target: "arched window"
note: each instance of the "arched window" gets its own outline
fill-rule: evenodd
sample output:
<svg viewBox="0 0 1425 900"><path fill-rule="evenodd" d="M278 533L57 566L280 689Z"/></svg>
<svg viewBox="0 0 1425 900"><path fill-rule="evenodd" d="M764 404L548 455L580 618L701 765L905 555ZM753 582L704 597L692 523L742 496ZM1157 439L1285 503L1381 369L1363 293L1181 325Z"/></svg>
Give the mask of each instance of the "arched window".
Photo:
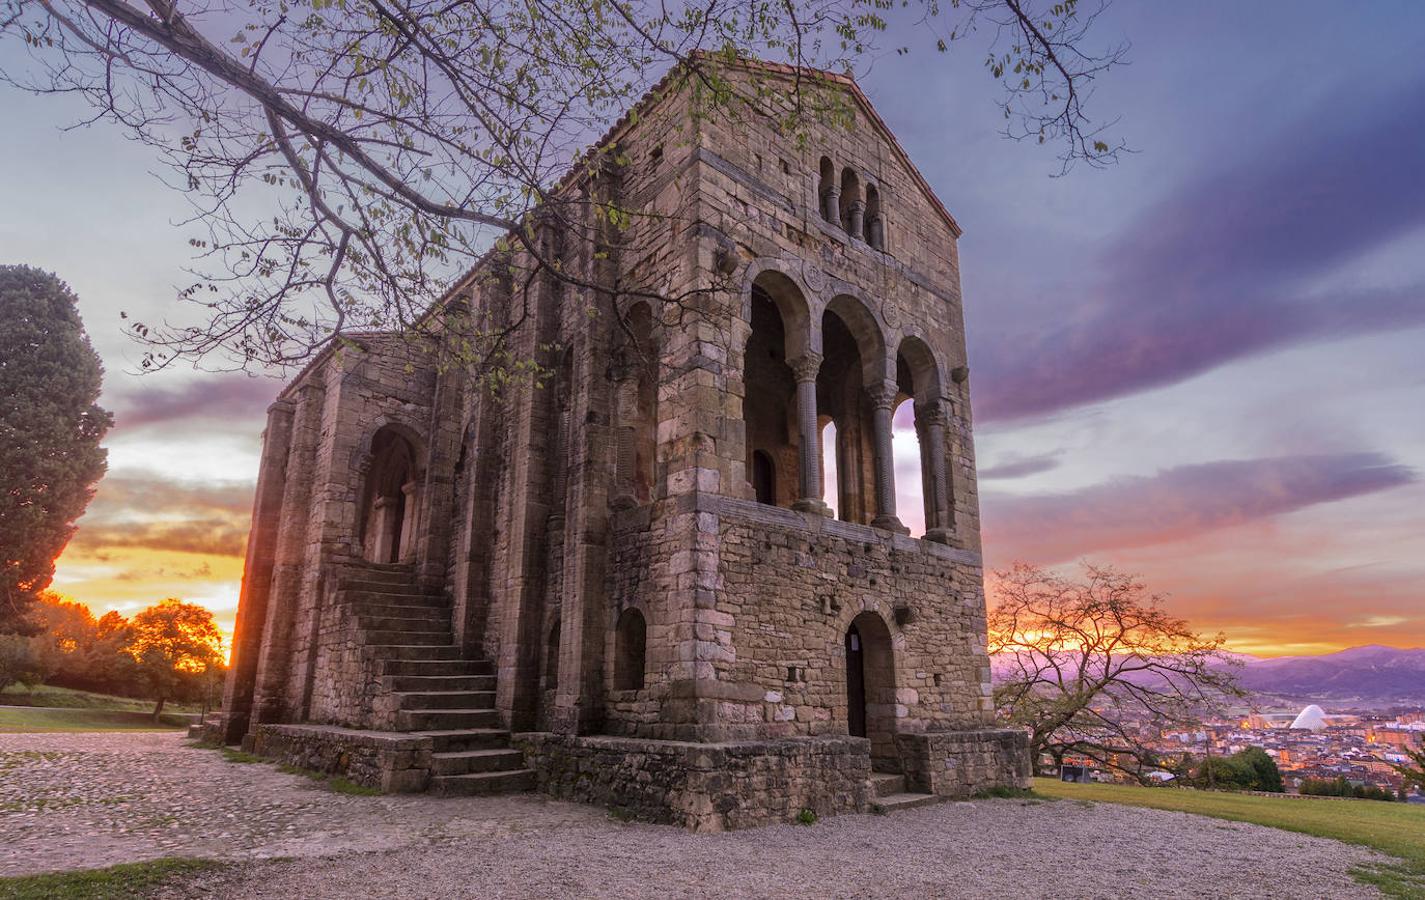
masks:
<svg viewBox="0 0 1425 900"><path fill-rule="evenodd" d="M561 637L561 624L560 619L556 618L550 630L546 644L544 664L545 690L553 690L557 688Z"/></svg>
<svg viewBox="0 0 1425 900"><path fill-rule="evenodd" d="M837 200L838 194L834 165L829 157L823 156L820 161L820 168L818 188L818 199L820 207L820 213L826 221L836 223L839 218L839 205Z"/></svg>
<svg viewBox="0 0 1425 900"><path fill-rule="evenodd" d="M775 466L769 454L762 450L755 450L753 456L753 482L755 498L760 503L775 505L776 501L776 485Z"/></svg>
<svg viewBox="0 0 1425 900"><path fill-rule="evenodd" d="M617 623L614 668L614 689L619 690L643 690L646 653L646 624L642 613L636 609L628 608L621 614Z"/></svg>
<svg viewBox="0 0 1425 900"><path fill-rule="evenodd" d="M866 188L865 239L870 246L878 250L884 250L884 242L885 234L879 189L874 185L868 184Z"/></svg>

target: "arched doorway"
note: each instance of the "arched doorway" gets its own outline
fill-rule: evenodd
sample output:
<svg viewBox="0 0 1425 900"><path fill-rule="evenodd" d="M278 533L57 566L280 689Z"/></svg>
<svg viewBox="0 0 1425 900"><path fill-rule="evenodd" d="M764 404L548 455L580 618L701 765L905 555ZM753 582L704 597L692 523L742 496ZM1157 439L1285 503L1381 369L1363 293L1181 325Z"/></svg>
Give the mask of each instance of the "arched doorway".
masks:
<svg viewBox="0 0 1425 900"><path fill-rule="evenodd" d="M894 741L895 727L895 682L893 653L889 628L879 616L872 612L863 612L852 621L844 636L846 666L847 728L849 734L870 739L873 766L879 769L898 769L898 759Z"/></svg>
<svg viewBox="0 0 1425 900"><path fill-rule="evenodd" d="M363 558L378 563L397 563L410 561L415 553L414 523L419 502L419 474L415 449L409 440L392 427L386 426L373 435L371 446L371 460L362 497L363 503L361 545Z"/></svg>

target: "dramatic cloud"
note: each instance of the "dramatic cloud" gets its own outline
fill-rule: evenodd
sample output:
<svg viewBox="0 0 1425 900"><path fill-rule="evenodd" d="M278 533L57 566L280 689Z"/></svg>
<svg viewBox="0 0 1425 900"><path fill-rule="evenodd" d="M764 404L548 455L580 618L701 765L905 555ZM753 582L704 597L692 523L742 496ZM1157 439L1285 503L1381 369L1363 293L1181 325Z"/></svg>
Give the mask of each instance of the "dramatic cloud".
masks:
<svg viewBox="0 0 1425 900"><path fill-rule="evenodd" d="M270 379L236 375L219 376L210 375L172 387L162 387L142 380L110 400L114 407L116 424L126 432L151 425L184 424L199 420L223 419L228 420L257 419L276 397L282 383Z"/></svg>
<svg viewBox="0 0 1425 900"><path fill-rule="evenodd" d="M1061 450L1047 453L1026 456L1010 455L1000 462L978 469L979 480L1008 479L1021 478L1050 471L1061 466Z"/></svg>
<svg viewBox="0 0 1425 900"><path fill-rule="evenodd" d="M241 556L248 528L253 492L251 484L232 483L213 485L176 483L154 478L113 475L103 481L86 515L80 520L78 532L71 543L74 548L101 559L105 551L120 547L226 556Z"/></svg>
<svg viewBox="0 0 1425 900"><path fill-rule="evenodd" d="M1385 97L1358 110L1324 109L1250 157L1185 184L1128 228L1093 265L1084 266L1084 295L1064 297L1063 314L1033 332L1009 330L973 349L979 375L976 410L981 421L1033 416L1176 382L1225 362L1299 342L1425 322L1425 284L1397 290L1361 289L1323 295L1312 282L1339 266L1425 224L1425 179L1419 172L1425 153L1425 84L1401 96Z"/></svg>
<svg viewBox="0 0 1425 900"><path fill-rule="evenodd" d="M1388 489L1416 481L1414 471L1374 452L1215 462L1171 468L1153 477L1124 478L1067 493L1010 496L986 491L983 503L986 547L993 548L996 566L1016 559L1043 564L1061 562L1093 551L1138 547L1184 539L1207 531L1282 514L1317 504Z"/></svg>

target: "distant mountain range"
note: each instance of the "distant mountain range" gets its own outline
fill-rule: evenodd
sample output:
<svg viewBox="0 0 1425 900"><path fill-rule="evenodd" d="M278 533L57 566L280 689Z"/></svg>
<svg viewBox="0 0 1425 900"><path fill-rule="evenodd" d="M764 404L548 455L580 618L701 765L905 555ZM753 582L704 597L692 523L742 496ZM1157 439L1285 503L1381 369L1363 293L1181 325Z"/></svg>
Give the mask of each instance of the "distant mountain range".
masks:
<svg viewBox="0 0 1425 900"><path fill-rule="evenodd" d="M1406 649L1377 645L1366 645L1324 655L1267 658L1243 657L1244 665L1240 678L1242 686L1254 692L1290 696L1340 700L1391 701L1425 703L1425 648Z"/></svg>
<svg viewBox="0 0 1425 900"><path fill-rule="evenodd" d="M1368 644L1326 655L1262 658L1241 654L1234 655L1243 665L1239 678L1240 685L1253 693L1309 702L1329 701L1338 704L1350 702L1376 706L1394 703L1425 704L1425 648L1407 649ZM1013 658L995 658L991 662L995 679L1003 678L1013 667Z"/></svg>

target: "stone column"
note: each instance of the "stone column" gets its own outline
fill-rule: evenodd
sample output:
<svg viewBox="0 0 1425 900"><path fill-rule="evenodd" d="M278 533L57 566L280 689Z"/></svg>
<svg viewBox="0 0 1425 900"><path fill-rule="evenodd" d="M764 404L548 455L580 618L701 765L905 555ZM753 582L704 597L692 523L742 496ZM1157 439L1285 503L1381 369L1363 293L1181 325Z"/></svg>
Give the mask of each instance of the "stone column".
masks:
<svg viewBox="0 0 1425 900"><path fill-rule="evenodd" d="M833 184L822 196L823 208L823 215L826 220L834 224L839 224L841 220L840 213L840 189Z"/></svg>
<svg viewBox="0 0 1425 900"><path fill-rule="evenodd" d="M874 248L878 250L884 250L884 225L882 217L878 215L869 219L866 225L867 242Z"/></svg>
<svg viewBox="0 0 1425 900"><path fill-rule="evenodd" d="M371 539L370 553L370 561L378 563L390 563L399 562L392 550L393 537L396 526L397 501L392 497L382 496L374 500L373 504L375 524L374 534Z"/></svg>
<svg viewBox="0 0 1425 900"><path fill-rule="evenodd" d="M927 506L931 513L932 519L926 522L925 539L948 544L953 533L953 522L950 513L948 472L945 453L946 417L943 401L936 399L924 404L917 402L915 406L915 420L918 432L921 436L921 450L929 477L925 488L929 493Z"/></svg>
<svg viewBox="0 0 1425 900"><path fill-rule="evenodd" d="M269 407L263 439L262 452L233 641L231 661L224 685L222 730L224 743L238 743L248 730L270 593L277 538L281 522L287 458L290 448L295 403L279 399Z"/></svg>
<svg viewBox="0 0 1425 900"><path fill-rule="evenodd" d="M400 541L395 562L400 563L411 561L415 554L417 528L415 524L419 521L418 506L420 496L418 490L419 485L414 479L400 486L404 499L403 513L400 523Z"/></svg>
<svg viewBox="0 0 1425 900"><path fill-rule="evenodd" d="M821 497L823 488L820 439L818 424L816 393L817 376L823 358L820 354L809 352L790 363L796 377L796 401L800 443L799 498L793 505L794 509L830 516L830 508Z"/></svg>
<svg viewBox="0 0 1425 900"><path fill-rule="evenodd" d="M856 199L851 202L847 232L853 239L863 239L863 222L866 205L864 200Z"/></svg>
<svg viewBox="0 0 1425 900"><path fill-rule="evenodd" d="M868 386L867 394L873 408L873 417L875 461L876 514L871 524L878 528L908 534L909 530L897 518L894 473L894 459L892 449L892 413L898 389L894 382L886 381Z"/></svg>

